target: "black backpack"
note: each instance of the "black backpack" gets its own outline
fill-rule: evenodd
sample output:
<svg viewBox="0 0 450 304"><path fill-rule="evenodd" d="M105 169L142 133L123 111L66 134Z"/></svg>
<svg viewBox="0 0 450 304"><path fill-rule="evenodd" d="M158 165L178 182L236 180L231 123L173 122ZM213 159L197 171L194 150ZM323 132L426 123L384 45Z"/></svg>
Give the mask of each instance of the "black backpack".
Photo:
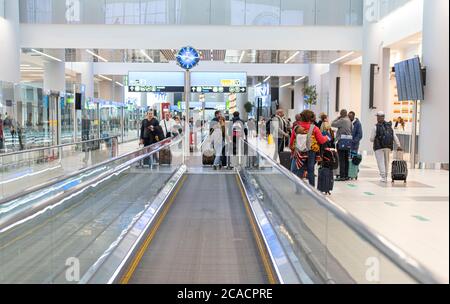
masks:
<svg viewBox="0 0 450 304"><path fill-rule="evenodd" d="M378 124L377 127L377 135L380 147L383 148L388 148L392 150L393 149L394 137L394 131L392 127L392 123L390 122L385 122L382 124Z"/></svg>
<svg viewBox="0 0 450 304"><path fill-rule="evenodd" d="M322 167L328 168L332 170L334 170L338 169L339 165L339 158L338 153L336 149L329 148L325 148L323 151L322 156Z"/></svg>

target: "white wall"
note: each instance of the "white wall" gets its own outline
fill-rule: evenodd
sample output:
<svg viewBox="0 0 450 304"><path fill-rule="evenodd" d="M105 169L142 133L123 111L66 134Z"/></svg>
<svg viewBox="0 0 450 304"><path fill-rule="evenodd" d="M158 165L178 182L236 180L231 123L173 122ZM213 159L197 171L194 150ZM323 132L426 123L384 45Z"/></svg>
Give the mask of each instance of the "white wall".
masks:
<svg viewBox="0 0 450 304"><path fill-rule="evenodd" d="M249 49L272 50L358 50L362 50L362 28L357 26L210 26L124 25L89 25L37 24L21 24L21 47L48 48L94 48L115 49L119 48L138 49L177 49L185 45L191 45L200 49L231 49L242 50Z"/></svg>
<svg viewBox="0 0 450 304"><path fill-rule="evenodd" d="M449 138L448 134L449 118L449 1L443 0L427 0L424 9L423 50L423 63L427 68L427 84L425 90L425 99L422 104L419 143L419 153L420 161L426 163L449 163Z"/></svg>
<svg viewBox="0 0 450 304"><path fill-rule="evenodd" d="M246 72L248 76L276 76L280 77L285 76L305 76L309 74L309 65L305 64L233 64L221 62L201 61L198 66L193 69L193 71L210 71L233 72L239 71ZM129 71L174 71L179 72L180 68L175 62L165 63L102 63L94 63L94 74L115 75L127 75ZM78 68L78 64L74 64L73 69L82 71Z"/></svg>
<svg viewBox="0 0 450 304"><path fill-rule="evenodd" d="M317 105L316 105L311 108L314 112L318 113L322 111L325 111L326 108L327 96L323 96L322 91L322 85L321 76L329 72L329 66L331 65L325 64L312 64L310 65L309 76L309 81L308 85L316 85L316 88L319 96Z"/></svg>
<svg viewBox="0 0 450 304"><path fill-rule="evenodd" d="M5 0L5 18L0 17L0 81L4 81L16 83L20 82L20 50L19 46L20 40L19 17L19 4L17 0Z"/></svg>

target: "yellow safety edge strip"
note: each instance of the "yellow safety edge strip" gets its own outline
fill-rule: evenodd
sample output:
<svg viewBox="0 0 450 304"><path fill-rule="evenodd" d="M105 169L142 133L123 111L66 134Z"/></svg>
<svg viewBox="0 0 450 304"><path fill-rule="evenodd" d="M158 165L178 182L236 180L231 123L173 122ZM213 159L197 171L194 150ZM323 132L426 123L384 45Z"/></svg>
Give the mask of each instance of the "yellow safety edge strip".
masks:
<svg viewBox="0 0 450 304"><path fill-rule="evenodd" d="M128 270L122 278L119 284L127 284L133 275L142 258L144 254L147 250L155 235L159 227L163 221L175 199L177 196L187 177L185 174L182 179L178 185L176 189L171 196L163 211L152 228L145 241L141 246L134 258Z"/></svg>
<svg viewBox="0 0 450 304"><path fill-rule="evenodd" d="M236 175L236 181L240 190L244 203L246 210L247 215L249 219L252 229L257 245L268 279L270 284L277 284L278 281L271 265L270 258L263 240L255 222L255 220L250 209L249 202L246 195L238 175Z"/></svg>

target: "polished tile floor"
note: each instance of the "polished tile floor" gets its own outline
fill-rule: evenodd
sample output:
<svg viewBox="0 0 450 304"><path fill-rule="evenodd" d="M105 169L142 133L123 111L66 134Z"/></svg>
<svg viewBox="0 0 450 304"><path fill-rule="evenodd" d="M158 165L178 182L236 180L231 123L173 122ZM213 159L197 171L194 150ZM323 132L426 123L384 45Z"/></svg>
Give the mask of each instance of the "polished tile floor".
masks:
<svg viewBox="0 0 450 304"><path fill-rule="evenodd" d="M449 172L441 170L410 170L407 184L400 182L384 184L380 182L376 162L374 156L366 156L361 165L361 172L357 181L337 182L330 198L373 230L392 242L407 253L416 259L435 274L439 280L448 283L449 279ZM252 142L258 145L268 156L273 156L275 145L268 145L266 141L253 139Z"/></svg>

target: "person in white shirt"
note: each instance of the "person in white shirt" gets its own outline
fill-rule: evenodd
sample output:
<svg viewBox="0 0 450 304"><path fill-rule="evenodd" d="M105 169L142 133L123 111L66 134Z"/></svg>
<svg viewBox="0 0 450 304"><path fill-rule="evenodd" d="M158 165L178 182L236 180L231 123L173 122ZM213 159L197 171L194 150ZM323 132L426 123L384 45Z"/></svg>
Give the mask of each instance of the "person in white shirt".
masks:
<svg viewBox="0 0 450 304"><path fill-rule="evenodd" d="M373 147L379 170L381 178L381 182L387 183L387 179L389 170L390 162L390 154L394 147L394 141L397 146L397 151L402 151L401 145L399 140L392 126L392 122L385 122L385 113L381 111L377 113L377 123L372 130L370 139L373 143Z"/></svg>
<svg viewBox="0 0 450 304"><path fill-rule="evenodd" d="M174 128L176 124L174 120L174 119L171 118L171 114L169 113L165 113L165 115L164 119L160 122L160 126L162 127L163 133L166 139L167 138L172 137L174 132Z"/></svg>

